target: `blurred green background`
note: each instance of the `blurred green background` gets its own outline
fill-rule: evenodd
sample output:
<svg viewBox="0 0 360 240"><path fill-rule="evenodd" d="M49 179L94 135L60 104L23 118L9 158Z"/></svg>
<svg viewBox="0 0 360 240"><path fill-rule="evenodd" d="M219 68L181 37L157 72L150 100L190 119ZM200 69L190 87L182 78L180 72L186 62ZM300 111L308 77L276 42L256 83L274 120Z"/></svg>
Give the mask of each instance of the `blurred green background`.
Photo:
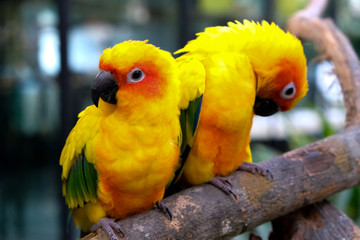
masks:
<svg viewBox="0 0 360 240"><path fill-rule="evenodd" d="M92 103L90 95L90 86L98 70L98 61L103 49L128 39L147 40L165 50L173 52L184 45L187 41L194 38L194 34L211 25L224 25L229 21L246 19L259 21L263 19L275 22L284 28L287 20L295 11L304 7L308 1L302 0L150 0L109 0L105 1L91 0L0 0L0 189L0 239L12 240L19 239L76 239L78 232L70 221L67 225L67 216L68 212L61 194L60 168L57 163L67 135L77 120L77 113ZM310 90L306 98L291 112L278 114L268 118L254 118L252 149L255 162L266 160L283 152L299 147L337 132L344 127L345 113L341 91L337 78L333 73L332 63L311 61L317 54L313 43L303 42L308 62L308 77ZM331 17L349 38L358 53L360 46L360 0L332 0L325 15ZM335 205L360 224L360 188L356 187L331 197ZM266 239L271 227L268 222L254 231ZM247 239L246 233L236 239Z"/></svg>

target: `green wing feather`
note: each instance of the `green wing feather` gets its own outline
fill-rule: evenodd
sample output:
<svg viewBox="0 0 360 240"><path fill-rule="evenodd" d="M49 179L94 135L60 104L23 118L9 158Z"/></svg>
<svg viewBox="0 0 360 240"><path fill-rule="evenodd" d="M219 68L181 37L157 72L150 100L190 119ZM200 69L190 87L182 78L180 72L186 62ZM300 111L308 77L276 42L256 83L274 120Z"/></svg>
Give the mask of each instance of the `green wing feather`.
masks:
<svg viewBox="0 0 360 240"><path fill-rule="evenodd" d="M181 176L185 162L192 146L194 137L197 129L200 117L201 108L202 100L202 94L201 96L192 101L190 101L187 109L181 110L180 119L181 128L182 134L182 141L180 149L180 153L181 163L180 167L176 170L174 176L167 186L167 188L170 188L177 183Z"/></svg>
<svg viewBox="0 0 360 240"><path fill-rule="evenodd" d="M85 203L90 201L95 202L97 198L97 193L96 195L98 177L97 176L97 172L93 164L88 162L83 152L78 158L75 163L70 170L69 174L68 179L64 181L65 186L65 200L69 208L82 207Z"/></svg>
<svg viewBox="0 0 360 240"><path fill-rule="evenodd" d="M182 130L182 134L183 138L181 148L181 153L182 155L185 150L186 146L192 147L193 142L196 131L198 126L201 108L202 100L202 94L201 96L192 101L189 102L189 105L187 109L183 110L181 110L180 121Z"/></svg>
<svg viewBox="0 0 360 240"><path fill-rule="evenodd" d="M97 199L97 191L98 179L97 172L95 169L94 164L88 163L87 161L87 164L84 164L84 176L86 180L86 184L88 192L89 201L95 202Z"/></svg>
<svg viewBox="0 0 360 240"><path fill-rule="evenodd" d="M63 193L66 202L69 208L82 207L87 201L95 202L97 199L97 188L98 180L97 172L94 166L95 161L94 156L91 156L91 151L86 152L87 146L89 151L89 145L99 131L99 123L103 114L93 105L92 105L79 114L79 120L69 135L62 152L60 159L60 164L62 167Z"/></svg>

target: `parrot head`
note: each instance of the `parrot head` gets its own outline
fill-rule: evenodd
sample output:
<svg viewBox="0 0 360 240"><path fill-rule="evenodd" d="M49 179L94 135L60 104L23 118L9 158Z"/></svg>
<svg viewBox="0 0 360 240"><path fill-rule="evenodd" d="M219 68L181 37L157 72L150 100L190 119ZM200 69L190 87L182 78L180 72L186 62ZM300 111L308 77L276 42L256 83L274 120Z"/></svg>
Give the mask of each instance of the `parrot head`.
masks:
<svg viewBox="0 0 360 240"><path fill-rule="evenodd" d="M280 111L287 111L291 109L306 95L308 88L306 76L306 64L304 56L286 55L286 58L273 59L278 61L274 66L267 69L262 69L260 66L255 72L257 79L257 92L254 107L254 113L261 116L268 116Z"/></svg>
<svg viewBox="0 0 360 240"><path fill-rule="evenodd" d="M257 82L257 92L254 107L254 114L262 116L269 116L279 111L287 111L293 108L306 94L308 90L306 58L304 54L303 47L300 40L299 40L289 33L284 31L274 23L270 24L265 21L259 23L244 21L244 25L238 22L234 23L229 23L229 27L234 30L244 32L245 28L248 32L248 42L243 45L243 50L249 57L253 67Z"/></svg>
<svg viewBox="0 0 360 240"><path fill-rule="evenodd" d="M306 95L308 88L306 76L307 71L306 60L301 42L288 32L285 32L275 24L264 21L260 23L256 22L244 20L243 24L237 21L228 23L228 26L207 27L204 32L198 33L196 39L189 42L186 46L174 53L189 53L201 59L206 58L208 54L223 52L238 52L245 55L250 59L256 78L257 89L254 110L255 115L268 116L280 111L287 111L293 108L297 103L301 99Z"/></svg>
<svg viewBox="0 0 360 240"><path fill-rule="evenodd" d="M100 71L93 83L91 91L92 100L97 107L101 107L99 103L106 103L121 108L123 112L127 109L142 109L142 111L146 111L152 102L157 103L160 101L167 102L168 105L173 102L177 105L179 101L179 81L177 77L176 66L174 59L169 52L164 51L144 41L133 41L129 40L118 44L111 48L105 49L100 58L99 67Z"/></svg>

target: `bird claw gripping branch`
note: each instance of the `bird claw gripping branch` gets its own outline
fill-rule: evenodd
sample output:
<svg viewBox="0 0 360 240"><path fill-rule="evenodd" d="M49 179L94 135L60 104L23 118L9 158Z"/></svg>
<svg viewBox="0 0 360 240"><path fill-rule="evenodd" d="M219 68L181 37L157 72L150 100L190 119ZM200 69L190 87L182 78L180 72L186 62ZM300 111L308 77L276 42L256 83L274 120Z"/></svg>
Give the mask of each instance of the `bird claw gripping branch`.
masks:
<svg viewBox="0 0 360 240"><path fill-rule="evenodd" d="M115 233L114 230L122 235L122 239L125 236L121 229L121 228L115 221L115 219L109 218L102 218L95 224L90 227L90 230L94 232L95 231L100 228L104 228L103 229L107 235L111 240L118 240L118 238Z"/></svg>
<svg viewBox="0 0 360 240"><path fill-rule="evenodd" d="M172 219L172 213L169 207L164 203L159 201L160 202L156 202L155 205L155 207L161 211L165 214L168 215L170 222Z"/></svg>
<svg viewBox="0 0 360 240"><path fill-rule="evenodd" d="M227 178L223 177L213 177L210 182L213 185L225 192L225 193L233 195L236 200L237 200L237 196L232 189L232 185L228 180Z"/></svg>
<svg viewBox="0 0 360 240"><path fill-rule="evenodd" d="M260 166L254 163L247 162L243 162L236 170L237 171L245 171L249 172L253 174L258 174L265 177L270 180L273 180L273 176L271 172L267 169L263 168Z"/></svg>

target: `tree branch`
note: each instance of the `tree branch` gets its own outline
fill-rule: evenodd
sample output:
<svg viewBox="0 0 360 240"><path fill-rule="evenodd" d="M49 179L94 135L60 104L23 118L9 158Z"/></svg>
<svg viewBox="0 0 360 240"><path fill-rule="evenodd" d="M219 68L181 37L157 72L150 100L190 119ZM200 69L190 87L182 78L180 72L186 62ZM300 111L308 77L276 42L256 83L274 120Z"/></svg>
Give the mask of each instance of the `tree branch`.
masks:
<svg viewBox="0 0 360 240"><path fill-rule="evenodd" d="M345 104L347 111L347 115L346 120L347 126L360 122L360 65L359 60L347 37L336 27L331 19L320 19L319 17L325 8L327 3L327 0L312 0L304 10L298 12L292 16L288 22L287 27L290 32L299 38L308 40L313 42L318 46L319 50L323 55L323 57L333 62L335 66L335 72L339 78L344 96Z"/></svg>
<svg viewBox="0 0 360 240"><path fill-rule="evenodd" d="M328 0L310 0L308 4L305 9L301 10L300 10L293 15L293 18L308 18L306 19L313 18L318 18L322 15L326 8L328 4ZM292 19L287 22L289 23L287 24L291 24Z"/></svg>
<svg viewBox="0 0 360 240"><path fill-rule="evenodd" d="M239 172L232 174L228 178L233 185L233 189L239 197L237 201L211 185L207 184L190 188L169 197L163 200L173 212L173 220L169 221L166 216L156 210L152 210L145 213L136 215L118 222L125 233L125 239L206 239L215 237L223 239L238 235L263 223L277 218L302 207L322 200L335 193L360 184L360 127L351 127L345 131L282 155L260 164L273 173L274 178L271 182L262 177L248 173ZM92 234L83 239L105 239Z"/></svg>
<svg viewBox="0 0 360 240"><path fill-rule="evenodd" d="M300 239L360 239L360 230L358 226L342 212L337 209L327 201L322 202L307 206L298 211L289 214L285 217L281 217L273 221L273 231L268 239L273 240Z"/></svg>

